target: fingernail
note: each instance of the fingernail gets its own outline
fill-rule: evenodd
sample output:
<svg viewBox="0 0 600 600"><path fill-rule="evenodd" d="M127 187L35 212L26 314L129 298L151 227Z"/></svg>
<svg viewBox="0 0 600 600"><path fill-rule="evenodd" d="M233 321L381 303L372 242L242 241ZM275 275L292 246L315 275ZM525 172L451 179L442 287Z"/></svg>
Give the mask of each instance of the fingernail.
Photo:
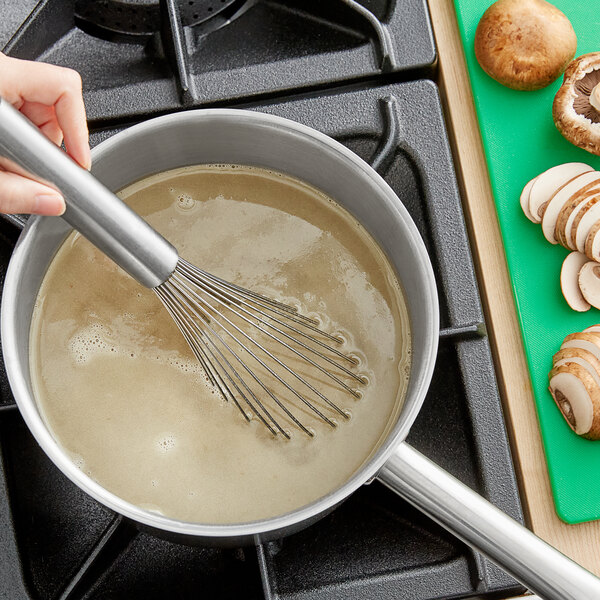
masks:
<svg viewBox="0 0 600 600"><path fill-rule="evenodd" d="M41 194L34 197L34 206L32 212L34 214L60 216L65 212L66 207L65 202L63 197L57 194Z"/></svg>

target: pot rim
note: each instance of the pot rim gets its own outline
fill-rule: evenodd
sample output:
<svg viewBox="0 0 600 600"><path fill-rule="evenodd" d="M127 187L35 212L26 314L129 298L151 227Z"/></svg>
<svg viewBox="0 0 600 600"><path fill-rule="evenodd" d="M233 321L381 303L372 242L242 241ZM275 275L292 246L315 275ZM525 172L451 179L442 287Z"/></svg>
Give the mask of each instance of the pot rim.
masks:
<svg viewBox="0 0 600 600"><path fill-rule="evenodd" d="M9 382L19 409L30 430L46 454L71 481L102 504L126 517L150 527L179 534L213 538L241 537L247 538L284 530L306 520L314 520L341 502L359 487L375 478L378 472L396 448L406 437L424 401L434 369L437 352L439 328L439 312L437 290L432 266L424 244L410 215L395 193L379 174L363 160L339 142L316 130L291 120L265 113L236 109L198 109L165 115L134 125L102 142L92 152L93 160L109 152L124 139L140 133L147 134L189 119L234 119L252 120L261 126L273 128L293 135L311 138L323 148L336 153L341 161L350 161L353 167L385 196L391 200L418 259L418 268L424 279L424 286L429 292L422 300L430 319L418 334L425 338L424 358L414 382L410 404L406 400L396 423L376 452L341 486L309 504L279 516L248 522L228 524L211 524L182 521L145 510L120 498L107 490L78 468L54 439L39 414L33 395L29 393L26 378L12 349L17 349L19 344L12 305L18 302L16 292L21 271L26 268L28 248L35 243L37 231L49 217L36 216L29 219L14 249L5 278L0 315L0 326L5 364Z"/></svg>

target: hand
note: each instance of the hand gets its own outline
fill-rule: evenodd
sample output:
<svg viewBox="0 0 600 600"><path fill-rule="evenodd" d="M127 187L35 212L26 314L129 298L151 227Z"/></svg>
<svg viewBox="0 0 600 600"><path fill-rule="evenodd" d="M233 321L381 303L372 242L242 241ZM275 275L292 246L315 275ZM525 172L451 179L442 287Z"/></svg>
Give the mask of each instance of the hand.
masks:
<svg viewBox="0 0 600 600"><path fill-rule="evenodd" d="M67 153L84 168L89 169L91 160L85 111L82 94L81 77L76 71L53 65L10 58L0 53L0 96L9 102L37 126L51 140L59 146L64 140ZM0 167L0 213L29 213L45 215L61 215L65 209L64 199L57 190L20 175L7 168Z"/></svg>

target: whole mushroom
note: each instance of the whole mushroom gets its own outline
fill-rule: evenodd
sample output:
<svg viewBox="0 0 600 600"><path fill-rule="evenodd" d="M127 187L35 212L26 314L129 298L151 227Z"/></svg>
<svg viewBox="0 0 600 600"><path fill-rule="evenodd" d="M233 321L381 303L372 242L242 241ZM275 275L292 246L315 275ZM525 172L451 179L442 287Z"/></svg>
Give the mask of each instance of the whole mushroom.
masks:
<svg viewBox="0 0 600 600"><path fill-rule="evenodd" d="M565 72L563 82L555 97L553 105L553 116L556 127L565 138L575 145L593 154L600 155L600 52L593 52L579 57L570 64Z"/></svg>
<svg viewBox="0 0 600 600"><path fill-rule="evenodd" d="M478 61L485 72L498 82L508 87L519 90L534 90L542 88L553 82L564 70L575 55L577 39L571 23L565 15L553 5L543 0L498 0L485 11L477 27L475 38L475 53Z"/></svg>

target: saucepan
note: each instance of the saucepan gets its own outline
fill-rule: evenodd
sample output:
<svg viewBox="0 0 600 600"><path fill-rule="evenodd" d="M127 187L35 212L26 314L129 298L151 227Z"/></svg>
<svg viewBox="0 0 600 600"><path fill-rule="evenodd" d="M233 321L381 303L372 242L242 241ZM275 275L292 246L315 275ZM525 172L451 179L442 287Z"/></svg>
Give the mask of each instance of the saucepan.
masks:
<svg viewBox="0 0 600 600"><path fill-rule="evenodd" d="M93 152L93 174L114 191L151 174L188 165L215 163L233 163L270 168L302 179L337 200L364 225L384 250L396 270L407 302L412 334L412 364L407 395L394 427L374 455L343 486L309 505L277 517L241 524L215 524L183 522L141 509L107 491L78 468L56 442L41 417L32 391L29 360L29 334L34 302L48 265L71 229L64 220L54 217L32 217L24 228L13 253L5 279L1 310L2 349L10 384L23 418L45 452L64 474L95 499L143 527L181 542L232 545L252 544L286 536L317 521L363 484L377 479L486 556L543 598L559 600L600 599L600 580L551 547L404 442L423 403L436 361L439 326L438 298L432 265L420 236L401 200L374 170L346 147L317 131L287 119L249 111L217 109L183 112L153 119L129 128L98 145ZM8 117L0 100L0 151Z"/></svg>

